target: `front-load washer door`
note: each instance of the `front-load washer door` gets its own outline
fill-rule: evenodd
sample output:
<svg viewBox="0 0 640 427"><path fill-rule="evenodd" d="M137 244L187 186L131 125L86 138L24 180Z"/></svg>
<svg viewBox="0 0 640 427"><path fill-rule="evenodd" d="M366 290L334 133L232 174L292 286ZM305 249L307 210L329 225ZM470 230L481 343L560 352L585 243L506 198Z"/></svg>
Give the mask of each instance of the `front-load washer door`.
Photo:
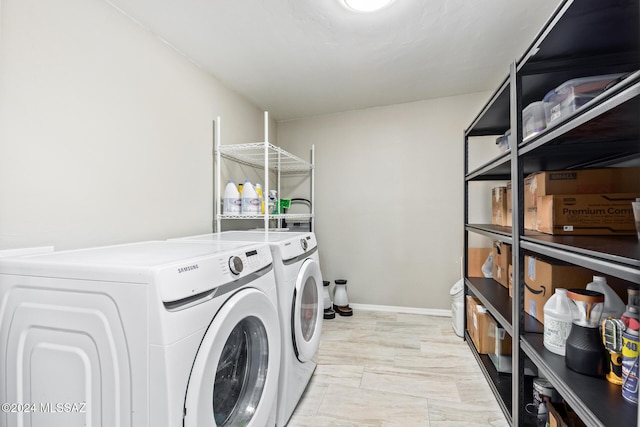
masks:
<svg viewBox="0 0 640 427"><path fill-rule="evenodd" d="M277 309L264 293L256 289L249 288L238 291L226 302L215 316L205 334L195 359L186 392L184 427L241 426L264 426L273 413L277 392L280 358L280 333Z"/></svg>
<svg viewBox="0 0 640 427"><path fill-rule="evenodd" d="M319 345L322 324L323 310L320 305L323 300L322 291L322 278L320 269L318 263L312 259L308 259L303 262L296 279L295 290L293 301L291 323L292 321L293 343L295 352L297 357L302 363L311 360L316 353Z"/></svg>

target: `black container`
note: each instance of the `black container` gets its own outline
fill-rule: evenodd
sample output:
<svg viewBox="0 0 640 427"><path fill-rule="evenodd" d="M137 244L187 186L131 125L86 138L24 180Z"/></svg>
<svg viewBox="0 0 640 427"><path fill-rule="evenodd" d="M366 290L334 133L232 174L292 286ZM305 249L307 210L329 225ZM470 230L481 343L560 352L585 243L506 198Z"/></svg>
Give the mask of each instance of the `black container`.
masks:
<svg viewBox="0 0 640 427"><path fill-rule="evenodd" d="M605 376L608 371L608 355L606 350L602 343L599 329L582 326L573 323L571 327L571 331L566 341L566 351L565 358L566 366L574 371L591 376L600 377Z"/></svg>

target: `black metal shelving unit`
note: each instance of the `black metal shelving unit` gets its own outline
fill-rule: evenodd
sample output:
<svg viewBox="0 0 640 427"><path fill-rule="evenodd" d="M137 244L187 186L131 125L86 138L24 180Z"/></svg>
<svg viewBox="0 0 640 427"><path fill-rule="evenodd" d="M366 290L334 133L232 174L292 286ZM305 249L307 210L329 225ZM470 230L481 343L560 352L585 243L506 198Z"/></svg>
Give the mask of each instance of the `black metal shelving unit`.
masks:
<svg viewBox="0 0 640 427"><path fill-rule="evenodd" d="M561 3L521 58L513 62L509 74L465 131L465 198L464 227L465 251L471 232L513 245L513 296L509 296L508 290L491 279L468 277L465 264L465 293L475 295L513 339L512 375L497 374L488 357L478 354L471 340L467 341L509 422L516 427L526 424L524 406L530 399L530 378L524 375L524 359L529 359L552 384L587 426L638 426L638 407L624 400L619 388L602 379L585 376L566 369L564 358L546 350L543 345L542 324L524 312L524 254L548 257L620 279L633 286L640 286L640 244L634 236L553 236L524 229L523 212L524 176L539 171L612 166L631 161L637 164L640 157L640 0L566 0ZM524 106L542 99L548 91L571 79L593 75L625 72L625 78L570 115L559 120L537 135L523 140L521 115ZM469 183L477 181L506 181L512 182L513 228L469 223ZM469 145L475 137L499 136L507 131L511 131L510 150L471 170L469 166Z"/></svg>

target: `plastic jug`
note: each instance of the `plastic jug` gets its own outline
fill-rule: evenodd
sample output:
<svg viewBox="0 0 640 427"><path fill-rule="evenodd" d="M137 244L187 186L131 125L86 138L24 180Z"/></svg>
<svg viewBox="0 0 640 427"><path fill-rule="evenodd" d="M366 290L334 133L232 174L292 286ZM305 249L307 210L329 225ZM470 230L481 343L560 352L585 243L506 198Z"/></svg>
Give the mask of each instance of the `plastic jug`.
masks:
<svg viewBox="0 0 640 427"><path fill-rule="evenodd" d="M571 329L572 323L571 304L567 295L567 290L562 288L557 288L554 293L544 305L544 330L543 341L545 348L558 355L565 356L566 345L566 341Z"/></svg>
<svg viewBox="0 0 640 427"><path fill-rule="evenodd" d="M450 294L452 297L451 313L452 311L452 327L457 336L464 337L464 318L465 314L464 307L464 281L461 279L454 284L450 290Z"/></svg>
<svg viewBox="0 0 640 427"><path fill-rule="evenodd" d="M606 278L602 276L593 276L593 281L586 285L586 289L602 293L605 297L604 308L601 318L605 319L608 317L620 318L626 310L626 305L607 283Z"/></svg>
<svg viewBox="0 0 640 427"><path fill-rule="evenodd" d="M240 214L241 210L241 201L239 192L233 180L229 180L225 188L223 196L223 214L228 214L235 215Z"/></svg>
<svg viewBox="0 0 640 427"><path fill-rule="evenodd" d="M257 193L249 180L246 180L243 186L243 189L241 197L241 211L243 215L258 215L260 212L260 200Z"/></svg>

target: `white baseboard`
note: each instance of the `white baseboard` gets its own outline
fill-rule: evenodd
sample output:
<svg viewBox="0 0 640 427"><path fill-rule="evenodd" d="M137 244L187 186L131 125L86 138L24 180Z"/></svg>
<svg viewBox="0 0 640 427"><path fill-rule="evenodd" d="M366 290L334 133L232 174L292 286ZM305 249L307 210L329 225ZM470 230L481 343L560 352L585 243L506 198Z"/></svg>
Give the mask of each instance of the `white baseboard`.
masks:
<svg viewBox="0 0 640 427"><path fill-rule="evenodd" d="M433 316L446 317L451 317L451 310L441 309L430 309L410 307L387 306L366 304L350 303L349 306L354 309L357 309L367 311L374 311L391 312L411 314L429 315Z"/></svg>

